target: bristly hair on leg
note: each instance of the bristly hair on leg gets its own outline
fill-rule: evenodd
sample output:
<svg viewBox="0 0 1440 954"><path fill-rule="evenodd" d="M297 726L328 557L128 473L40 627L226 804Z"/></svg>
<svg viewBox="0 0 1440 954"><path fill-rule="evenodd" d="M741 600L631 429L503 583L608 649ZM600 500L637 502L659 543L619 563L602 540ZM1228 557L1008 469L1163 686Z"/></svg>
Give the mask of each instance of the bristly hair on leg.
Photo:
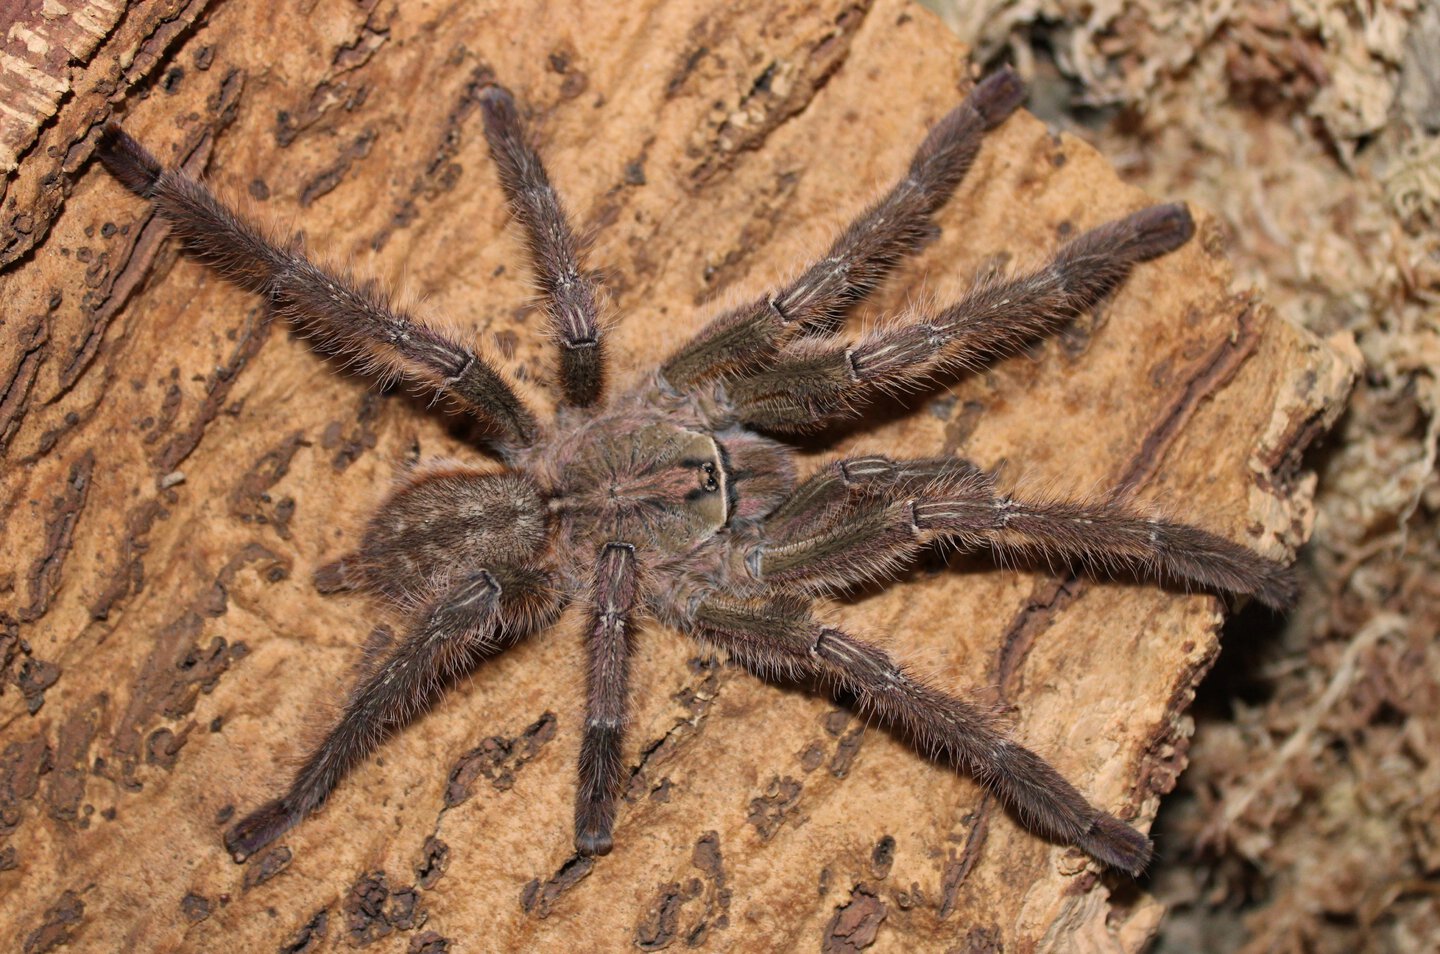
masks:
<svg viewBox="0 0 1440 954"><path fill-rule="evenodd" d="M661 374L672 387L688 390L711 380L766 369L785 342L803 334L832 330L850 306L864 298L908 256L919 249L932 228L931 216L948 200L971 167L985 133L1002 123L1018 106L1026 93L1016 74L1004 68L979 82L966 100L938 122L918 149L906 174L885 195L842 231L826 254L789 285L762 296L759 300L719 315L662 365Z"/></svg>
<svg viewBox="0 0 1440 954"><path fill-rule="evenodd" d="M985 281L953 305L931 316L917 316L909 323L878 327L855 342L802 338L779 350L764 370L740 374L727 385L729 394L746 423L777 432L805 433L819 429L830 421L853 417L877 394L901 395L928 387L940 376L973 369L1017 347L1054 332L1113 293L1134 266L1180 246L1193 234L1193 224L1184 206L1170 205L1149 208L1090 230L1062 247L1044 268L1010 279Z"/></svg>
<svg viewBox="0 0 1440 954"><path fill-rule="evenodd" d="M105 126L97 144L97 153L106 170L129 190L144 198L153 198L155 186L163 170L158 160L116 124L110 123Z"/></svg>
<svg viewBox="0 0 1440 954"><path fill-rule="evenodd" d="M512 95L504 88L493 84L481 91L479 98L487 140L512 212L524 230L551 331L561 346L561 384L566 400L577 406L591 406L600 396L603 383L603 342L598 322L597 285L579 264L579 245L564 209L537 153L526 139Z"/></svg>
<svg viewBox="0 0 1440 954"><path fill-rule="evenodd" d="M117 128L110 127L98 145L100 160L128 188L148 198L190 252L243 288L262 295L304 335L313 338L320 349L360 363L380 373L397 373L438 393L497 430L505 442L521 446L533 443L539 434L536 417L517 394L515 386L479 354L392 306L388 294L378 285L317 264L302 255L297 242L279 243L216 198L206 187L179 170L162 171L152 156Z"/></svg>

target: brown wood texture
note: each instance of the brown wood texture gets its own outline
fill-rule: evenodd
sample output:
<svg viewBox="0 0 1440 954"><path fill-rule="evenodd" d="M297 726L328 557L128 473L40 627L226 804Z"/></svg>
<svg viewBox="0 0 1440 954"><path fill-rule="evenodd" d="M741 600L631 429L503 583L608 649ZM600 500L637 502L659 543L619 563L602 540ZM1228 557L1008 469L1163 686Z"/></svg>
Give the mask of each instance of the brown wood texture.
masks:
<svg viewBox="0 0 1440 954"><path fill-rule="evenodd" d="M719 950L1137 950L1161 909L1124 879L1097 873L1081 854L1032 837L969 780L818 695L765 685L655 625L638 638L626 789L612 856L580 861L570 845L583 661L574 616L484 667L342 783L328 807L243 868L220 847L225 820L260 803L339 700L372 618L366 605L318 591L313 572L344 551L401 460L438 454L478 459L453 424L413 400L338 374L245 295L179 254L147 209L88 160L97 126L114 112L162 158L203 174L258 215L304 231L309 245L409 290L424 311L495 342L544 397L554 363L479 127L477 85L498 76L527 107L550 169L605 271L619 375L645 370L717 307L792 270L901 168L926 127L962 96L969 72L961 45L922 9L894 0L721 3L194 3L6 4L6 107L4 146L15 157L0 208L0 677L0 943L22 950L605 950L704 947ZM970 456L1022 486L1076 495L1125 486L1136 499L1283 557L1309 534L1311 484L1298 454L1338 407L1351 370L1329 350L1232 288L1219 228L1202 214L1196 240L1139 271L1114 301L1058 339L917 399L911 415L887 406L824 455L855 449ZM1216 654L1221 603L1130 581L1075 580L964 556L826 611L889 645L938 680L1013 706L1014 730L1103 806L1146 825L1185 761L1189 697ZM1089 148L1018 114L989 139L970 178L940 216L943 234L853 321L857 327L920 296L945 299L983 268L1036 262L1063 237L1148 203Z"/></svg>

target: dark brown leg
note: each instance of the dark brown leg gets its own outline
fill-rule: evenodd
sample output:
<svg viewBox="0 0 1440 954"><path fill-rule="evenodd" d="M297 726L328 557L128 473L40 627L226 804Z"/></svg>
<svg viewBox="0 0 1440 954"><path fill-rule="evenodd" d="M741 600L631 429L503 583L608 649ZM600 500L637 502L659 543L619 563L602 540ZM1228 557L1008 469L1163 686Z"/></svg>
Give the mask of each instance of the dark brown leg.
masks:
<svg viewBox="0 0 1440 954"><path fill-rule="evenodd" d="M1291 571L1243 546L1194 527L1141 517L1113 504L1039 503L996 494L992 478L962 460L947 469L942 460L892 461L878 456L839 461L797 489L798 505L788 501L779 509L779 533L766 521L763 540L747 554L747 565L756 578L773 585L820 593L887 576L904 565L925 545L936 542L1019 551L1068 564L1074 560L1095 568L1124 567L1195 584L1216 591L1251 595L1273 608L1284 608L1293 601L1295 585ZM849 482L849 496L826 503L807 488Z"/></svg>
<svg viewBox="0 0 1440 954"><path fill-rule="evenodd" d="M634 546L612 543L603 548L594 580L593 601L587 638L589 658L586 726L580 756L575 822L576 848L583 855L603 855L610 852L617 794L622 770L621 756L628 689L629 619L636 602L637 586Z"/></svg>
<svg viewBox="0 0 1440 954"><path fill-rule="evenodd" d="M1163 205L1149 208L1086 232L1063 247L1046 267L1018 278L982 283L957 303L928 319L880 328L851 343L803 339L781 352L765 369L730 382L727 389L742 420L762 428L794 432L815 429L829 421L851 417L876 393L905 393L924 388L935 376L975 367L1001 353L1058 330L1064 322L1093 308L1122 282L1135 264L1152 259L1183 245L1193 233L1193 223L1184 205Z"/></svg>
<svg viewBox="0 0 1440 954"><path fill-rule="evenodd" d="M323 803L341 778L372 752L388 733L405 724L438 696L448 680L486 656L553 619L559 606L546 573L533 570L480 570L454 586L422 612L419 623L356 685L337 724L305 761L284 796L268 802L235 824L225 835L225 846L237 862L242 862L286 832Z"/></svg>
<svg viewBox="0 0 1440 954"><path fill-rule="evenodd" d="M1290 568L1262 557L1250 549L1195 527L1137 516L1115 505L1033 502L1003 496L993 502L998 527L984 534L993 548L1039 555L1043 558L1078 562L1100 568L1116 565L1142 569L1154 574L1196 584L1208 590L1251 595L1272 609L1283 610L1295 603L1296 583ZM939 529L946 519L937 512L921 518Z"/></svg>
<svg viewBox="0 0 1440 954"><path fill-rule="evenodd" d="M276 308L321 349L347 358L364 372L407 378L455 402L464 410L494 424L507 439L524 445L532 442L538 432L535 418L502 375L475 351L392 306L386 294L374 283L359 283L349 275L317 265L303 256L295 243L277 243L218 200L206 187L180 171L164 171L156 159L117 126L107 127L97 148L100 161L126 187L151 201L191 253L245 289L270 297Z"/></svg>
<svg viewBox="0 0 1440 954"><path fill-rule="evenodd" d="M1152 849L1145 837L1115 817L1093 806L1041 757L1010 740L987 711L926 684L877 647L814 621L807 609L792 600L742 600L716 594L704 597L681 623L683 630L724 649L760 676L809 676L853 694L859 707L904 732L925 753L951 761L1012 808L1028 828L1065 844L1075 845L1105 864L1135 874L1144 869Z"/></svg>
<svg viewBox="0 0 1440 954"><path fill-rule="evenodd" d="M974 546L983 541L982 531L991 524L992 478L967 461L938 459L895 461L878 455L837 461L797 488L798 496L819 482L831 486L834 500L822 501L807 493L798 506L793 496L762 527L761 541L746 553L746 564L754 578L777 587L819 594L837 592L857 583L888 578L908 564L923 547L940 536L932 528L917 526L917 513L933 503L944 502L955 516L947 525L946 542Z"/></svg>
<svg viewBox="0 0 1440 954"><path fill-rule="evenodd" d="M662 366L662 374L672 387L685 390L711 379L765 367L785 341L799 334L832 331L847 309L870 293L904 257L916 251L933 228L930 217L948 200L973 163L985 132L1000 124L1022 101L1025 89L1016 75L1007 69L994 73L978 83L964 102L944 117L929 133L912 160L908 174L839 236L825 256L793 283L743 307L718 316Z"/></svg>
<svg viewBox="0 0 1440 954"><path fill-rule="evenodd" d="M550 327L561 346L561 382L566 401L579 406L591 405L599 396L603 386L604 360L602 337L597 322L596 283L580 270L578 244L564 210L537 153L527 140L511 93L497 85L483 90L480 100L487 139L513 214L524 230L540 286Z"/></svg>
<svg viewBox="0 0 1440 954"><path fill-rule="evenodd" d="M797 534L807 535L842 518L857 506L883 497L889 499L924 493L928 489L981 472L974 464L963 459L946 457L896 460L880 455L866 455L834 461L823 467L800 484L765 521L764 532L768 543L785 543Z"/></svg>

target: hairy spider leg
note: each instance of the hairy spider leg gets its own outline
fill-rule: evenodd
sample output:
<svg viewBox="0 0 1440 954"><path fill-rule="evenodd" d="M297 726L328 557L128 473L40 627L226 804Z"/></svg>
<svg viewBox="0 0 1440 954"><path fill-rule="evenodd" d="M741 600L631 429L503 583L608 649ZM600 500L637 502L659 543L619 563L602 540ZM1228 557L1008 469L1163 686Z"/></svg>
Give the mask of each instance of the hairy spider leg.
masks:
<svg viewBox="0 0 1440 954"><path fill-rule="evenodd" d="M835 462L798 487L795 496L805 503L783 505L775 531L772 518L763 525L761 540L746 555L746 566L760 582L816 594L833 593L857 583L890 577L927 545L937 543L1018 551L1068 564L1074 560L1093 568L1123 567L1224 592L1251 595L1272 608L1282 609L1292 604L1296 586L1291 571L1241 545L1195 527L1139 516L1116 504L1031 501L996 493L993 477L960 460L947 470L939 460L896 461L869 455Z"/></svg>
<svg viewBox="0 0 1440 954"><path fill-rule="evenodd" d="M795 432L819 428L830 421L856 416L868 399L879 392L900 393L921 389L938 374L973 368L988 359L1059 329L1065 322L1089 310L1116 289L1135 265L1179 248L1193 235L1193 222L1184 205L1156 205L1087 231L1062 247L1044 267L1012 279L983 281L957 302L934 316L877 328L852 343L802 339L782 350L765 366L726 385L741 420L763 429Z"/></svg>
<svg viewBox="0 0 1440 954"><path fill-rule="evenodd" d="M766 541L773 544L788 543L794 537L813 533L817 527L841 519L862 502L881 498L890 499L910 493L918 493L936 484L962 479L967 475L980 473L980 469L970 461L951 457L919 458L896 460L880 455L863 455L833 461L819 468L797 486L779 506L764 519L763 528Z"/></svg>
<svg viewBox="0 0 1440 954"><path fill-rule="evenodd" d="M928 685L876 646L816 621L803 601L792 598L740 599L717 592L702 594L680 621L682 629L706 643L723 648L761 678L809 676L853 696L858 707L903 732L924 752L950 760L1018 813L1026 827L1065 844L1077 846L1100 862L1137 875L1150 859L1151 845L1144 836L1105 811L1095 808L1044 759L1008 738L999 722L981 707Z"/></svg>
<svg viewBox="0 0 1440 954"><path fill-rule="evenodd" d="M611 850L616 804L623 766L621 754L627 705L630 616L636 605L639 589L634 546L624 543L609 543L601 549L592 585L593 596L586 641L588 653L586 720L579 761L579 778L575 815L575 844L581 855L605 855Z"/></svg>
<svg viewBox="0 0 1440 954"><path fill-rule="evenodd" d="M537 277L550 329L560 344L560 380L565 400L577 406L590 406L600 397L604 381L604 340L597 322L597 283L580 268L580 247L561 202L551 183L540 158L526 136L512 95L504 88L493 84L482 91L479 98L487 141L512 213L522 228Z"/></svg>
<svg viewBox="0 0 1440 954"><path fill-rule="evenodd" d="M538 434L536 418L501 373L476 351L393 306L387 294L374 282L359 282L347 273L311 262L300 252L298 242L278 243L218 199L208 188L180 170L164 170L155 158L117 125L107 125L98 145L99 161L127 188L150 201L182 241L187 250L243 288L263 295L303 334L313 338L320 348L352 360L364 373L397 374L452 400L464 410L495 426L505 439L520 445L531 444Z"/></svg>
<svg viewBox="0 0 1440 954"><path fill-rule="evenodd" d="M935 230L930 217L949 199L972 165L985 133L1005 120L1024 99L1025 88L1015 73L1005 68L982 79L963 102L940 120L930 131L913 158L907 174L842 232L825 255L790 285L770 292L755 301L716 317L662 365L662 376L672 387L683 391L714 379L764 367L786 341L798 335L832 333L848 309L869 294L907 256L917 251Z"/></svg>
<svg viewBox="0 0 1440 954"><path fill-rule="evenodd" d="M256 809L231 827L224 837L226 848L239 863L275 840L324 803L341 778L370 754L389 733L404 725L435 700L454 677L523 636L549 625L557 617L560 603L548 572L530 568L478 569L450 587L417 615L419 623L361 678L349 696L337 723L304 761L286 793Z"/></svg>

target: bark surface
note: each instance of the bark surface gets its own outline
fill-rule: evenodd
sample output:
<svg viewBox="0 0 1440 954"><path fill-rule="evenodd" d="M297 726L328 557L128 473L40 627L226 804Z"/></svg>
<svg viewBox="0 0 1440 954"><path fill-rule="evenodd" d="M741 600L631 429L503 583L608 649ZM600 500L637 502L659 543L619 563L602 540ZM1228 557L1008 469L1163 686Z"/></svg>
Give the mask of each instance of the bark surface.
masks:
<svg viewBox="0 0 1440 954"><path fill-rule="evenodd" d="M625 787L611 856L577 859L570 830L584 686L579 614L486 665L341 784L327 808L242 868L221 849L223 827L268 796L341 697L373 619L366 605L327 593L314 572L345 552L400 461L440 454L476 459L453 420L336 372L246 295L180 254L145 207L88 160L101 123L114 116L163 159L201 174L255 214L304 232L309 247L409 290L428 313L497 346L542 399L553 393L555 357L482 135L475 93L496 78L514 90L607 285L616 380L650 367L711 313L793 270L900 170L923 133L968 87L965 51L925 10L900 2L550 4L149 2L114 4L7 3L0 130L0 534L0 937L19 950L493 950L506 949L1137 950L1158 923L1160 905L1078 854L1034 838L969 780L818 695L765 685L652 624L637 639ZM1179 252L1141 267L1114 300L1055 340L914 399L911 415L886 405L839 445L806 453L957 454L1003 470L1007 483L1073 496L1121 487L1137 501L1283 557L1310 534L1312 483L1299 454L1339 411L1352 364L1232 286L1220 229L1198 209L1198 235ZM852 631L875 636L939 681L1012 707L1015 732L1102 806L1145 827L1185 762L1190 696L1217 654L1221 603L1126 580L1076 579L960 557L831 609ZM1036 264L1065 237L1149 203L1089 148L1019 114L991 136L925 252L852 319L855 329L922 296L948 300L985 269Z"/></svg>

